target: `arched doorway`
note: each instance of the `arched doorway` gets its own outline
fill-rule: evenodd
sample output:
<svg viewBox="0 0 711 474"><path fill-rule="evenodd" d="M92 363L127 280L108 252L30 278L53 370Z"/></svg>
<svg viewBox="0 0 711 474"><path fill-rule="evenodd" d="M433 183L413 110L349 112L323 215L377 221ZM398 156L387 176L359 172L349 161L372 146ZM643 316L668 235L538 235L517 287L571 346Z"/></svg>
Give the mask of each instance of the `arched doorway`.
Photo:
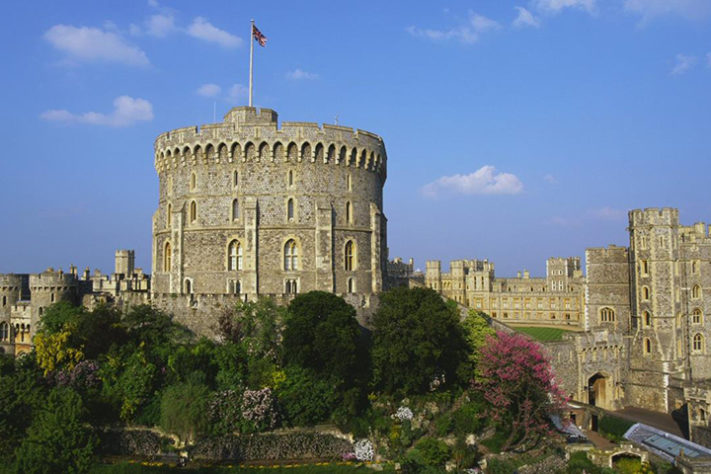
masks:
<svg viewBox="0 0 711 474"><path fill-rule="evenodd" d="M607 395L607 377L599 373L597 373L588 379L588 403L594 406L598 406L606 409L608 404Z"/></svg>

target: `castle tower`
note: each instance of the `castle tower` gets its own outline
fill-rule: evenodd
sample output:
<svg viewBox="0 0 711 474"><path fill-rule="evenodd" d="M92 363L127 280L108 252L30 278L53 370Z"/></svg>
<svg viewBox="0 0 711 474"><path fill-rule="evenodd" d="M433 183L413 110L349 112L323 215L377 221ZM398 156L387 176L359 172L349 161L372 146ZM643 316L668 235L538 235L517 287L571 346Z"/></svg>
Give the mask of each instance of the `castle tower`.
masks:
<svg viewBox="0 0 711 474"><path fill-rule="evenodd" d="M4 274L0 276L0 352L9 354L13 352L14 330L11 321L11 315L12 307L21 299L23 284L26 285L27 275L9 274Z"/></svg>
<svg viewBox="0 0 711 474"><path fill-rule="evenodd" d="M31 306L32 310L30 323L33 335L39 319L48 306L63 300L69 301L73 303L77 303L78 287L78 281L75 275L68 273L64 273L61 269L57 271L50 268L39 274L31 274L29 277L29 284L31 296Z"/></svg>
<svg viewBox="0 0 711 474"><path fill-rule="evenodd" d="M629 374L626 393L629 404L665 412L673 410L683 397L679 389L674 389L685 376L684 349L681 319L682 310L681 293L683 288L679 265L680 255L678 234L679 224L678 210L669 208L636 210L629 212L630 250L629 264L631 285L631 332Z"/></svg>
<svg viewBox="0 0 711 474"><path fill-rule="evenodd" d="M130 278L134 273L135 261L135 254L134 250L116 250L115 257L115 274L122 275L126 278Z"/></svg>
<svg viewBox="0 0 711 474"><path fill-rule="evenodd" d="M437 260L430 260L426 262L425 286L434 290L438 292L442 292L442 282L441 261Z"/></svg>
<svg viewBox="0 0 711 474"><path fill-rule="evenodd" d="M318 290L346 294L372 295L382 290L387 261L387 236L382 195L386 174L386 152L382 138L372 133L340 126L300 122L282 122L280 128L276 111L237 106L228 112L221 123L179 129L161 134L155 141L155 165L159 180L159 204L153 219L153 296L170 304L170 298L187 301L183 307L167 308L190 324L197 319L184 306L199 310L207 300L219 296L253 300L261 294L287 298L292 294Z"/></svg>

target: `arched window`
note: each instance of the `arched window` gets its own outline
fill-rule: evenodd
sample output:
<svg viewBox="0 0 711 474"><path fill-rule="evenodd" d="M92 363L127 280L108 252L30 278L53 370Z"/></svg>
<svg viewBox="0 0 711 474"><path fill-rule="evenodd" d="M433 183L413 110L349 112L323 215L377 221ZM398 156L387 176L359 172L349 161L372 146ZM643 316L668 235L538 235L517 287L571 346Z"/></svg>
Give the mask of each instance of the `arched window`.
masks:
<svg viewBox="0 0 711 474"><path fill-rule="evenodd" d="M238 187L239 183L239 172L235 170L233 173L233 185L234 187Z"/></svg>
<svg viewBox="0 0 711 474"><path fill-rule="evenodd" d="M352 191L352 177L350 172L346 177L347 185L347 189L348 191Z"/></svg>
<svg viewBox="0 0 711 474"><path fill-rule="evenodd" d="M191 173L190 182L190 189L191 191L195 190L196 186L196 175L193 171L193 173Z"/></svg>
<svg viewBox="0 0 711 474"><path fill-rule="evenodd" d="M232 203L232 220L238 220L240 215L239 208L239 201L235 198Z"/></svg>
<svg viewBox="0 0 711 474"><path fill-rule="evenodd" d="M238 271L242 270L243 258L243 251L240 242L234 239L228 246L228 271Z"/></svg>
<svg viewBox="0 0 711 474"><path fill-rule="evenodd" d="M601 321L604 322L614 322L615 320L615 313L613 309L608 307L604 307L606 308L602 308L600 313L601 315Z"/></svg>
<svg viewBox="0 0 711 474"><path fill-rule="evenodd" d="M196 220L197 216L197 206L195 201L191 201L189 209L189 216L190 222L194 222Z"/></svg>
<svg viewBox="0 0 711 474"><path fill-rule="evenodd" d="M297 282L296 280L291 280L291 279L285 281L285 293L288 294L294 294L298 293Z"/></svg>
<svg viewBox="0 0 711 474"><path fill-rule="evenodd" d="M650 354L651 352L651 342L649 338L645 338L644 341L644 353L646 354Z"/></svg>
<svg viewBox="0 0 711 474"><path fill-rule="evenodd" d="M287 202L287 219L289 220L293 220L294 218L294 199L290 198L289 198Z"/></svg>
<svg viewBox="0 0 711 474"><path fill-rule="evenodd" d="M692 348L694 352L703 352L704 348L704 338L702 334L698 333L693 336L693 339Z"/></svg>
<svg viewBox="0 0 711 474"><path fill-rule="evenodd" d="M55 295L56 294L52 293L50 295L50 302L53 303L54 303L55 299Z"/></svg>
<svg viewBox="0 0 711 474"><path fill-rule="evenodd" d="M228 288L229 293L234 294L240 294L241 292L241 281L239 280L229 280L229 290Z"/></svg>
<svg viewBox="0 0 711 474"><path fill-rule="evenodd" d="M695 308L692 314L692 323L695 324L701 324L703 315L701 310L699 308Z"/></svg>
<svg viewBox="0 0 711 474"><path fill-rule="evenodd" d="M166 272L170 272L171 268L172 258L172 251L170 242L165 243L164 254L164 260L163 271Z"/></svg>
<svg viewBox="0 0 711 474"><path fill-rule="evenodd" d="M648 327L651 326L651 316L649 312L648 311L644 311L642 314L643 318L643 322L644 326Z"/></svg>
<svg viewBox="0 0 711 474"><path fill-rule="evenodd" d="M346 201L345 211L346 219L346 223L352 223L352 206L350 201L348 201L347 203Z"/></svg>
<svg viewBox="0 0 711 474"><path fill-rule="evenodd" d="M287 182L288 186L293 186L294 184L294 175L293 170L289 170L287 174Z"/></svg>
<svg viewBox="0 0 711 474"><path fill-rule="evenodd" d="M10 338L10 327L7 322L4 322L0 323L0 340L4 341L8 341Z"/></svg>
<svg viewBox="0 0 711 474"><path fill-rule="evenodd" d="M167 214L166 219L167 225L169 228L172 224L172 204L170 203L168 203L167 208Z"/></svg>
<svg viewBox="0 0 711 474"><path fill-rule="evenodd" d="M185 293L188 294L192 294L193 292L192 282L191 280L186 278L184 282Z"/></svg>
<svg viewBox="0 0 711 474"><path fill-rule="evenodd" d="M648 261L646 260L641 260L641 271L644 275L648 274Z"/></svg>
<svg viewBox="0 0 711 474"><path fill-rule="evenodd" d="M696 299L700 298L701 293L701 289L699 285L695 285L692 289L692 298Z"/></svg>
<svg viewBox="0 0 711 474"><path fill-rule="evenodd" d="M296 244L295 240L291 239L286 242L284 249L284 270L289 271L298 270L298 248Z"/></svg>
<svg viewBox="0 0 711 474"><path fill-rule="evenodd" d="M348 293L354 293L355 291L355 283L353 278L348 278L347 283L347 289Z"/></svg>
<svg viewBox="0 0 711 474"><path fill-rule="evenodd" d="M344 253L344 266L346 271L352 271L354 268L354 258L355 250L353 241L350 240L346 242Z"/></svg>
<svg viewBox="0 0 711 474"><path fill-rule="evenodd" d="M642 288L642 299L645 300L649 300L650 296L650 292L649 288L645 286L645 287Z"/></svg>

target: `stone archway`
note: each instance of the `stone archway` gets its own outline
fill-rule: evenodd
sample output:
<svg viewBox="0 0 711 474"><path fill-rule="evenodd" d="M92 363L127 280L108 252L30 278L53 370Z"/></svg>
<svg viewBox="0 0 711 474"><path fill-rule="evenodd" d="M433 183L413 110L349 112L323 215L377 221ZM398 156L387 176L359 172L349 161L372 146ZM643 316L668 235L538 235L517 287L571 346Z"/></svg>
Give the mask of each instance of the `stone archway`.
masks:
<svg viewBox="0 0 711 474"><path fill-rule="evenodd" d="M608 388L610 382L608 377L598 372L588 379L588 403L591 405L603 408L609 408L610 400L608 399L609 387Z"/></svg>

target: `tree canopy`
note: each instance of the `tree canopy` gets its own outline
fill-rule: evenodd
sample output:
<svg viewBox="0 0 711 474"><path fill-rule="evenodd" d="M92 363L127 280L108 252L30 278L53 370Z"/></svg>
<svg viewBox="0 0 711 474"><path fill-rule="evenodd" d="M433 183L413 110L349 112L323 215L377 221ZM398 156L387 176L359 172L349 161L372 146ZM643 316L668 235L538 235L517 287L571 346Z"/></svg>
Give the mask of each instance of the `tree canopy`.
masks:
<svg viewBox="0 0 711 474"><path fill-rule="evenodd" d="M364 357L364 351L360 350L361 338L361 329L356 319L355 309L339 297L333 294L319 291L314 291L298 296L289 304L283 338L283 360L290 364L295 364L313 371L319 376L333 379L341 383L354 378L359 371L359 366L368 365L358 357Z"/></svg>
<svg viewBox="0 0 711 474"><path fill-rule="evenodd" d="M372 358L375 387L388 393L423 393L438 386L442 388L459 382L467 373L468 344L456 310L449 307L435 291L430 289L401 287L382 294L379 308L373 319L373 339Z"/></svg>

